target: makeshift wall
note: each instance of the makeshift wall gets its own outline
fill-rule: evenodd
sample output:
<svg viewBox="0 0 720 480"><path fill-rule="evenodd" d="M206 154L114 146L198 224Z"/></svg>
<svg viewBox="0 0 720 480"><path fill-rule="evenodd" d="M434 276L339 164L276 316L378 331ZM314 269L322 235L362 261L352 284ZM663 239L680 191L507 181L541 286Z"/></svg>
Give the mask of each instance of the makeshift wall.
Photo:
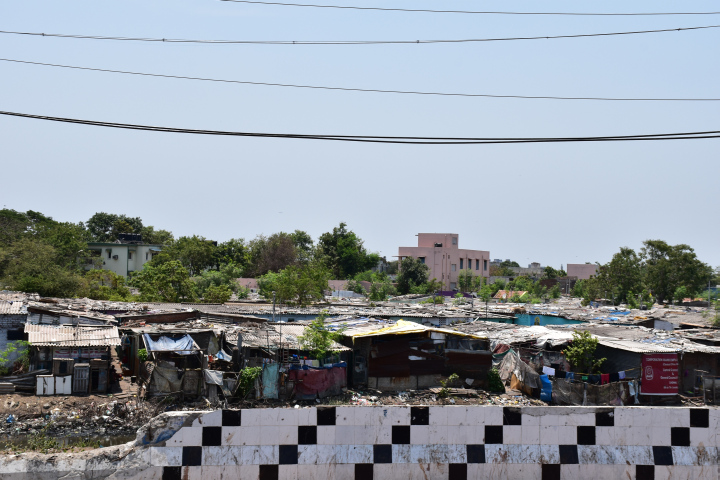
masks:
<svg viewBox="0 0 720 480"><path fill-rule="evenodd" d="M329 368L314 368L305 366L301 368L293 368L288 371L288 380L292 381L294 385L294 394L296 399L308 399L323 398L334 395L339 395L347 385L347 368L346 364L342 363Z"/></svg>
<svg viewBox="0 0 720 480"><path fill-rule="evenodd" d="M625 478L630 479L717 479L717 437L715 433L720 425L720 413L717 408L579 407L421 406L342 406L326 407L248 409L239 411L221 410L206 413L176 412L155 417L151 428L142 430L133 444L73 454L0 456L0 471L17 479L96 478L208 478L268 479L272 478L329 479L478 479L482 478L529 479Z"/></svg>

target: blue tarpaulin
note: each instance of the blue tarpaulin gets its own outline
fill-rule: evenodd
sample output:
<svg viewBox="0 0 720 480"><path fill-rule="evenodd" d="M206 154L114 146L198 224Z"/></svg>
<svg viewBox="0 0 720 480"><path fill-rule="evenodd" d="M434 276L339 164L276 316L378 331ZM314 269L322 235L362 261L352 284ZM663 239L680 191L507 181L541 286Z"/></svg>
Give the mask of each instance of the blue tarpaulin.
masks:
<svg viewBox="0 0 720 480"><path fill-rule="evenodd" d="M347 366L346 362L342 362L336 363L328 367L323 366L319 367L313 367L306 365L296 365L294 364L290 365L290 370L313 370L328 369L332 368L341 367L346 368Z"/></svg>
<svg viewBox="0 0 720 480"><path fill-rule="evenodd" d="M547 375L540 375L539 377L541 385L541 392L540 396L541 400L549 403L552 398L552 385Z"/></svg>
<svg viewBox="0 0 720 480"><path fill-rule="evenodd" d="M149 334L144 334L143 337L148 351L155 352L172 352L183 355L189 355L199 351L190 335L185 335L177 340L166 336L161 336L156 340L152 340Z"/></svg>

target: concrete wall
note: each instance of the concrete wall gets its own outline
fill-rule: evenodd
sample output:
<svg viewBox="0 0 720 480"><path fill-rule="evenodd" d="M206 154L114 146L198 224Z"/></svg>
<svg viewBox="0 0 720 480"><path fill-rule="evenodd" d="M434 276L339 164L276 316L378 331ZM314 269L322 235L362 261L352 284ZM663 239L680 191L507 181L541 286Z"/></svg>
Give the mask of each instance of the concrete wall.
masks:
<svg viewBox="0 0 720 480"><path fill-rule="evenodd" d="M717 431L720 415L717 408L569 407L432 406L428 407L385 406L370 407L338 406L207 412L176 412L159 416L140 433L134 445L101 449L76 455L46 455L0 456L2 478L54 478L275 479L444 479L457 480L487 478L535 480L592 478L613 479L718 479Z"/></svg>
<svg viewBox="0 0 720 480"><path fill-rule="evenodd" d="M103 243L88 243L88 249L101 252L98 260L102 269L113 271L115 273L126 277L129 272L142 270L143 266L152 259L153 253L151 249L162 248L158 245L146 245ZM93 265L86 265L85 269L92 269ZM113 258L115 256L119 257L117 259Z"/></svg>
<svg viewBox="0 0 720 480"><path fill-rule="evenodd" d="M573 277L577 277L577 279L588 279L592 276L596 275L598 266L595 264L567 264L567 275Z"/></svg>

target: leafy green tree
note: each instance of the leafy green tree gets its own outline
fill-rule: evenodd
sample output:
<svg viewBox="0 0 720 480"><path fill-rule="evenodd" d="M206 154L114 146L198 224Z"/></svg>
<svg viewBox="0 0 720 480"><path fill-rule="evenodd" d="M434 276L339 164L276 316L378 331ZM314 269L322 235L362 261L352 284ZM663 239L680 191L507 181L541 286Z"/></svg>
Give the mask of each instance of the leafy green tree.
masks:
<svg viewBox="0 0 720 480"><path fill-rule="evenodd" d="M593 337L589 331L573 331L573 339L571 343L563 352L568 362L574 369L577 373L591 374L599 372L600 367L607 358L595 359L595 353L598 343L598 339Z"/></svg>
<svg viewBox="0 0 720 480"><path fill-rule="evenodd" d="M581 298L585 297L584 282L586 281L582 279L576 281L572 291L572 296Z"/></svg>
<svg viewBox="0 0 720 480"><path fill-rule="evenodd" d="M387 263L387 268L386 273L389 275L396 275L398 272L398 266L399 262L396 260L394 260Z"/></svg>
<svg viewBox="0 0 720 480"><path fill-rule="evenodd" d="M327 317L327 311L323 311L318 317L305 327L304 334L297 337L301 348L308 351L310 355L322 363L329 355L332 350L333 343L339 341L342 337L343 328L331 330L324 324Z"/></svg>
<svg viewBox="0 0 720 480"><path fill-rule="evenodd" d="M126 286L126 282L124 277L109 270L94 269L87 272L85 276L85 280L87 287L87 297L93 299L100 300L123 301L128 301L132 300L132 295L130 289Z"/></svg>
<svg viewBox="0 0 720 480"><path fill-rule="evenodd" d="M313 302L323 300L325 292L328 288L328 282L330 278L330 273L324 266L318 263L303 265L291 265L277 273L270 272L258 278L259 293L267 298L272 298L272 291L276 292L277 298L284 302L297 304L299 306L306 306Z"/></svg>
<svg viewBox="0 0 720 480"><path fill-rule="evenodd" d="M550 293L551 298L556 299L560 298L561 297L561 293L560 288L558 284L555 284L550 290L549 295Z"/></svg>
<svg viewBox="0 0 720 480"><path fill-rule="evenodd" d="M206 303L217 303L222 304L226 302L231 298L232 294L232 290L226 285L211 285L205 290L203 298Z"/></svg>
<svg viewBox="0 0 720 480"><path fill-rule="evenodd" d="M558 272L554 268L550 266L546 266L544 270L544 273L543 278L548 279L554 279L558 277Z"/></svg>
<svg viewBox="0 0 720 480"><path fill-rule="evenodd" d="M161 302L196 301L195 285L190 279L189 271L178 260L171 260L157 265L146 263L141 271L135 273L131 279L131 284L140 290L140 301Z"/></svg>
<svg viewBox="0 0 720 480"><path fill-rule="evenodd" d="M296 250L297 260L301 263L307 263L313 259L314 249L314 243L312 237L307 232L300 230L296 230L290 235Z"/></svg>
<svg viewBox="0 0 720 480"><path fill-rule="evenodd" d="M225 242L220 243L215 250L216 258L216 262L218 265L231 264L243 270L248 261L248 248L243 238L237 239L233 238Z"/></svg>
<svg viewBox="0 0 720 480"><path fill-rule="evenodd" d="M473 291L476 284L475 281L475 276L472 270L468 269L462 269L458 275L457 283L459 291L464 292L469 292Z"/></svg>
<svg viewBox="0 0 720 480"><path fill-rule="evenodd" d="M248 251L246 255L247 260L245 276L250 277L258 277L270 272L278 272L283 269L298 262L298 253L292 236L284 232L280 232L267 237L263 235L259 235L248 243L247 247Z"/></svg>
<svg viewBox="0 0 720 480"><path fill-rule="evenodd" d="M358 281L353 279L348 281L345 287L346 290L351 291L355 293L364 295L367 293L364 288L360 281Z"/></svg>
<svg viewBox="0 0 720 480"><path fill-rule="evenodd" d="M98 212L87 221L85 225L92 237L93 241L100 242L115 242L119 233L142 233L143 225L140 217L129 217L123 214L119 215L102 212Z"/></svg>
<svg viewBox="0 0 720 480"><path fill-rule="evenodd" d="M170 245L165 247L160 254L156 255L151 262L154 265L175 261L181 263L189 272L193 276L198 276L205 270L217 266L215 253L216 248L213 242L201 236L195 235L191 237L180 237L175 242Z"/></svg>
<svg viewBox="0 0 720 480"><path fill-rule="evenodd" d="M400 295L404 295L410 293L413 288L427 283L430 270L428 266L413 257L405 257L402 261L400 267L400 272L397 278L397 290Z"/></svg>
<svg viewBox="0 0 720 480"><path fill-rule="evenodd" d="M327 265L336 279L347 279L352 278L358 273L368 270L377 265L380 259L379 255L375 253L368 253L363 244L362 240L353 232L347 229L347 225L343 222L331 232L324 233L319 238L317 246L317 254Z"/></svg>
<svg viewBox="0 0 720 480"><path fill-rule="evenodd" d="M712 270L710 266L700 261L692 248L684 244L672 246L661 240L648 240L643 243L642 256L645 262L645 274L644 283L654 294L658 303L662 304L667 299L672 299L676 290L680 287L685 287L687 293L692 296L703 290L707 285L712 276Z"/></svg>
<svg viewBox="0 0 720 480"><path fill-rule="evenodd" d="M153 226L143 226L140 232L142 236L143 243L147 244L156 245L170 245L174 241L174 237L171 231L164 230L160 229L156 230Z"/></svg>
<svg viewBox="0 0 720 480"><path fill-rule="evenodd" d="M396 295L396 289L392 284L388 276L384 274L374 274L372 280L369 295L369 299L372 301L382 301L386 300L388 296Z"/></svg>

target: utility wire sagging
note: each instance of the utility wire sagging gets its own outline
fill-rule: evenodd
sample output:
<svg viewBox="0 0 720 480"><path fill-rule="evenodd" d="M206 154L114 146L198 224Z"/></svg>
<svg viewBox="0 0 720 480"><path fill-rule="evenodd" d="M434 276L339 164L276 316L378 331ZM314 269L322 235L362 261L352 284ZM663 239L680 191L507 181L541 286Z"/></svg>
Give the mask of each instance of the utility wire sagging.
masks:
<svg viewBox="0 0 720 480"><path fill-rule="evenodd" d="M76 124L114 128L171 133L249 137L319 140L374 143L429 145L505 144L526 143L558 143L581 142L634 141L689 140L720 138L720 130L715 131L613 136L574 137L546 137L506 138L490 137L486 138L472 137L411 137L389 136L337 135L242 132L189 129L131 124L127 124L27 114L14 112L0 111L0 115Z"/></svg>
<svg viewBox="0 0 720 480"><path fill-rule="evenodd" d="M564 100L611 101L689 101L693 102L714 101L720 101L720 98L629 98L607 97L572 97L484 94L414 91L373 89L327 86L289 84L281 83L260 82L185 76L107 69L76 66L0 58L0 61L31 65L55 67L89 71L175 79L239 84L248 85L298 88L368 93L398 94L432 96L469 97L490 98Z"/></svg>
<svg viewBox="0 0 720 480"><path fill-rule="evenodd" d="M701 26L646 30L601 33L535 36L490 38L460 39L393 40L223 40L179 39L152 37L127 37L71 34L5 31L0 30L0 34L32 36L94 40L170 43L226 44L255 45L371 45L394 44L431 44L454 43L473 43L507 41L520 41L598 37L632 35L686 31L720 28L720 25Z"/></svg>

